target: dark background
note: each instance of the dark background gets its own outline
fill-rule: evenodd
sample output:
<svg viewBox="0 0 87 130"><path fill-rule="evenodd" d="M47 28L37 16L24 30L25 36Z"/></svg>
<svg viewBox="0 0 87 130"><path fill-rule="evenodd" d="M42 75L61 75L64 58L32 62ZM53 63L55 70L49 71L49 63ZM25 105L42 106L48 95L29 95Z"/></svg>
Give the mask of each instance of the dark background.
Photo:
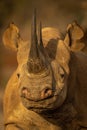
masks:
<svg viewBox="0 0 87 130"><path fill-rule="evenodd" d="M33 12L34 7L35 8L37 9L37 13L38 21L42 21L43 27L49 26L58 28L61 32L65 32L66 30L67 25L70 23L72 23L72 21L77 20L79 24L83 26L83 27L87 27L87 0L0 0L0 112L1 110L0 117L0 130L4 130L3 129L1 125L3 124L2 105L2 101L4 89L7 82L12 73L15 69L17 65L16 57L16 53L9 50L4 47L2 40L3 33L6 28L9 24L9 23L13 22L17 25L20 30L21 35L24 40L29 40L30 36L30 30L31 20Z"/></svg>

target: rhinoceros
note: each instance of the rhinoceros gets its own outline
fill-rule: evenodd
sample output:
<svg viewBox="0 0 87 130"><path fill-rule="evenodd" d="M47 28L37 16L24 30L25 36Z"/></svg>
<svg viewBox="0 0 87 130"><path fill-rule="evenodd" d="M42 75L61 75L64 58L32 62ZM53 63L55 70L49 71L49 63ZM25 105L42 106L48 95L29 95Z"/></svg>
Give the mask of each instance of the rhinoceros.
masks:
<svg viewBox="0 0 87 130"><path fill-rule="evenodd" d="M18 27L14 24L10 24L10 25L6 30L3 35L3 39L4 45L12 49L17 51L17 56L18 66L16 70L11 77L7 85L4 96L4 118L5 130L87 130L87 56L81 52L75 52L71 51L62 38L62 34L51 28L44 28L43 30L40 23L38 34L37 36L36 20L36 16L34 14L31 30L31 39L29 43L29 41L25 41L21 38Z"/></svg>

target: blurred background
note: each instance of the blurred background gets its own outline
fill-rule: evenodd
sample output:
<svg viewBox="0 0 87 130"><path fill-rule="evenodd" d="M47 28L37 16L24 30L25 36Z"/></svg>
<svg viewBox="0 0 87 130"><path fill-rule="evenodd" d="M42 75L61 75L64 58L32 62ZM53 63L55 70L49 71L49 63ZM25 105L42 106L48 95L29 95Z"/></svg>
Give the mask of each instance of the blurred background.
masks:
<svg viewBox="0 0 87 130"><path fill-rule="evenodd" d="M23 39L25 40L29 40L30 36L30 30L31 20L33 12L34 7L35 8L37 9L37 13L38 21L42 21L43 27L49 26L58 28L61 32L65 32L66 30L67 25L70 23L72 23L72 21L77 20L79 24L83 26L83 27L87 27L87 0L0 0L0 130L3 130L3 126L2 128L3 122L3 106L2 108L3 96L4 90L8 80L11 75L16 68L17 67L16 54L16 53L9 50L4 47L2 40L3 33L9 24L9 23L13 22L17 25L20 30L20 33Z"/></svg>

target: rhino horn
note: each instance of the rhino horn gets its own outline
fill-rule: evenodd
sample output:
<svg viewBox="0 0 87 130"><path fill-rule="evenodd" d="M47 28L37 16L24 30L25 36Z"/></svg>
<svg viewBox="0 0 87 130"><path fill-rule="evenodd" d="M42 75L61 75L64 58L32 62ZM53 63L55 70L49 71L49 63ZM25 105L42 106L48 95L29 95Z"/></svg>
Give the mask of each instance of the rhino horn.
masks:
<svg viewBox="0 0 87 130"><path fill-rule="evenodd" d="M33 59L37 58L39 54L38 53L38 45L37 34L36 30L37 32L36 27L36 11L34 11L33 19L31 27L31 46L29 56L29 58Z"/></svg>
<svg viewBox="0 0 87 130"><path fill-rule="evenodd" d="M40 21L39 29L38 34L39 32L39 38L38 36L39 41L38 39L40 50L41 48L41 51L44 55L44 47L42 37L42 25Z"/></svg>
<svg viewBox="0 0 87 130"><path fill-rule="evenodd" d="M43 49L43 45L42 36L42 25L40 21L39 29L38 33L39 31L39 44Z"/></svg>
<svg viewBox="0 0 87 130"><path fill-rule="evenodd" d="M41 69L42 71L45 66L45 62L44 64L45 60L44 59L46 58L43 58L43 55L38 44L37 32L36 23L36 11L34 11L33 22L32 21L31 32L31 45L29 54L28 65L28 69L29 73L37 73L41 71ZM42 41L42 39L41 36L42 38L41 34L42 36L41 32L40 30L40 45Z"/></svg>

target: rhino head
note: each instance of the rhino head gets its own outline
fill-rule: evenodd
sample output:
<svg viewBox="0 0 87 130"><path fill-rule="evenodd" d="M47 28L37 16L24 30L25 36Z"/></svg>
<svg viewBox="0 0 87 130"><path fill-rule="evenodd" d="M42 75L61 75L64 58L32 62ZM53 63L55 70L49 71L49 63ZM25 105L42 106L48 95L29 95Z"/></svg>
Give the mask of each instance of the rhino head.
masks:
<svg viewBox="0 0 87 130"><path fill-rule="evenodd" d="M50 38L51 44L53 45L53 48L51 48L48 45L50 42L44 43L45 39L44 41L45 38L42 38L42 35L44 35L44 32L42 32L42 28L40 23L39 30L38 34L37 36L36 19L36 15L34 15L31 29L31 41L26 42L22 40L22 39L20 36L19 30L14 24L10 24L9 28L5 31L3 38L3 41L5 45L13 49L17 50L17 56L18 66L16 72L17 81L18 91L20 98L20 100L22 103L27 109L35 111L39 113L47 110L52 110L57 108L62 105L66 98L67 94L67 89L69 72L70 52L64 43L63 40L62 41L58 35L58 37L55 44L53 39L54 37L54 35L52 39ZM48 51L54 48L55 45L56 45L55 56L54 58L50 57ZM48 34L48 36L50 32L51 33L50 31ZM48 46L48 50L47 48Z"/></svg>

